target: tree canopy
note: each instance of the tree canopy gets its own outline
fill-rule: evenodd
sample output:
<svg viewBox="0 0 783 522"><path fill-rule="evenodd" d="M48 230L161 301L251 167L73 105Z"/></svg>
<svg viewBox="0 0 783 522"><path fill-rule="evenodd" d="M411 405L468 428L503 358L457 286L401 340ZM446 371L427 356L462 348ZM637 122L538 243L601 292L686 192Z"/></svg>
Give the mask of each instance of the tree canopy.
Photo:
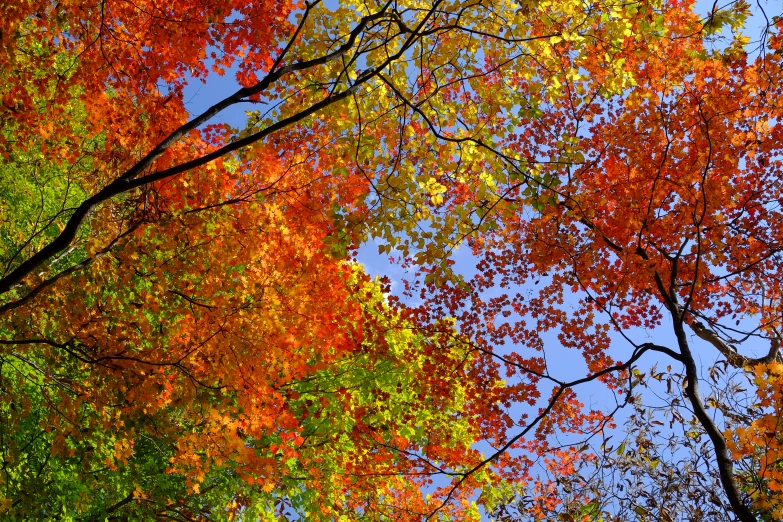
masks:
<svg viewBox="0 0 783 522"><path fill-rule="evenodd" d="M769 521L783 519L783 355L780 349L783 313L783 21L771 6L736 0L701 10L688 0L582 0L274 1L23 0L0 6L0 517L11 520L360 520ZM235 77L236 88L200 114L189 113L190 88L215 75ZM356 259L371 250L407 272L403 280L370 277ZM225 115L236 106L247 110L240 124Z"/></svg>

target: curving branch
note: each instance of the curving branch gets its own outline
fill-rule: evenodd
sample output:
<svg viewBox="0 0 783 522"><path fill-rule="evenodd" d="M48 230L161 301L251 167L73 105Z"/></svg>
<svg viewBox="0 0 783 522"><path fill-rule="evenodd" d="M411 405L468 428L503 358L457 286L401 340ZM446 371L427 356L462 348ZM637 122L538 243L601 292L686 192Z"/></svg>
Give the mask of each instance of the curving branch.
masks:
<svg viewBox="0 0 783 522"><path fill-rule="evenodd" d="M690 348L684 328L685 320L683 308L677 301L675 292L671 292L669 298L672 305L670 311L681 357L686 371L686 383L685 394L689 401L696 417L712 442L722 485L733 511L741 522L757 522L757 519L742 499L742 495L734 479L733 462L729 453L725 438L706 409L699 392L699 383L698 368Z"/></svg>
<svg viewBox="0 0 783 522"><path fill-rule="evenodd" d="M74 240L80 226L97 206L119 195L148 184L165 179L209 163L256 142L278 131L301 121L315 113L346 98L376 75L379 71L403 55L418 36L414 33L404 43L398 52L390 56L376 68L365 72L348 88L340 92L331 94L322 100L289 117L279 121L245 138L236 141L208 154L165 170L138 177L152 167L156 159L191 132L227 108L264 92L281 79L294 72L309 69L337 60L355 46L360 35L371 22L383 18L391 5L390 0L378 12L362 17L349 34L344 44L333 51L319 57L289 64L272 70L260 81L253 86L240 89L211 107L180 127L165 138L145 156L115 180L86 200L77 207L58 236L8 274L0 279L0 294L7 293L45 262L67 248ZM306 19L304 15L291 40L283 51L282 56L288 54ZM437 0L416 31L425 25L441 0ZM283 57L279 57L274 64L279 65ZM304 13L309 13L313 3Z"/></svg>
<svg viewBox="0 0 783 522"><path fill-rule="evenodd" d="M697 319L693 318L689 313L687 323L691 330L700 338L708 342L720 352L727 360L732 365L739 368L751 368L760 364L766 364L780 359L780 348L781 338L777 336L770 338L770 346L766 355L758 358L751 358L738 353L735 347L734 347L722 339L711 329L707 327Z"/></svg>
<svg viewBox="0 0 783 522"><path fill-rule="evenodd" d="M576 380L561 383L554 391L548 403L532 421L519 433L510 438L506 443L489 456L468 470L462 473L460 479L452 485L449 492L440 505L427 516L426 521L431 519L448 504L456 490L471 476L497 459L511 448L514 444L525 436L550 414L560 398L566 391L579 385L594 381L603 376L628 370L648 351L653 351L676 354L670 349L653 344L640 345L635 351L627 362L608 367Z"/></svg>

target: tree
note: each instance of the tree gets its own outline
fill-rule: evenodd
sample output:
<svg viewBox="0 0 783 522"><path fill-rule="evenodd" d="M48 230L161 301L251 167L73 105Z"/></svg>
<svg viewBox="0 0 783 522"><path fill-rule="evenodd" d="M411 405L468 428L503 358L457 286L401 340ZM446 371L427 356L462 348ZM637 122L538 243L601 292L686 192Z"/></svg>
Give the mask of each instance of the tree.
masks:
<svg viewBox="0 0 783 522"><path fill-rule="evenodd" d="M73 1L29 2L3 8L3 165L9 219L3 233L0 323L5 455L2 510L20 517L33 513L30 492L44 488L52 502L32 516L115 517L225 518L281 515L287 506L310 518L477 518L476 497L488 510L507 515L504 503L519 497L520 516L605 517L629 512L608 486L590 489L576 472L592 464L619 474L632 469L669 496L672 486L646 455L659 441L638 430L635 453L613 459L584 443L612 428L617 408L637 402L633 387L677 377L653 371L646 380L636 366L650 351L683 367L684 398L695 418L669 404L687 427L681 437L710 439L692 468L705 476L690 493L720 480L722 513L744 521L777 516L777 435L767 435L777 407L779 270L777 137L778 27L768 25L759 59L748 59L741 34L721 49L707 48L720 26L740 30L749 5L739 1L701 21L686 2L468 2L319 4L184 2L171 4ZM716 391L711 404L699 394L699 368L688 331L716 350L732 367L756 371L761 407L741 418ZM344 259L371 235L385 252L420 270L422 306L408 307L382 292ZM187 78L204 78L210 59L216 74L234 66L241 89L189 121L182 95ZM553 340L584 355L585 375L559 378L542 352ZM604 383L618 399L608 408L585 408L575 391L589 383ZM228 106L255 107L242 130L210 121ZM664 310L670 317L674 343L638 341L639 329L662 326ZM479 260L475 276L456 271L452 259L459 245L469 245ZM756 358L737 346L749 338L769 341L768 353ZM617 334L630 343L632 351L617 351ZM764 434L767 449L750 449Z"/></svg>
<svg viewBox="0 0 783 522"><path fill-rule="evenodd" d="M761 520L779 518L776 406L780 337L780 183L777 91L780 71L779 54L764 54L753 61L737 44L710 53L701 39L683 38L703 25L694 15L682 13L663 40L623 55L629 68L640 71L632 88L600 102L587 81L569 81L568 94L528 126L534 139L517 141L520 154L547 142L547 135L555 135L561 149L575 151L581 161L547 167L551 182L530 193L522 186L509 185L496 210L498 227L473 240L473 253L479 257L480 273L459 289L472 305L467 307L444 295L442 308L461 318L465 333L521 383L509 389L507 401L523 401L531 386L550 380L558 393L564 386L551 375L557 369L539 353L555 339L559 345L580 351L590 376L613 370L607 384L632 402L643 400L633 394L645 372L626 372L647 352L655 352L681 373L683 398L667 403L670 414L688 422L683 437L709 440L690 469L719 479L730 509L717 512L717 519ZM726 394L707 397L699 389L705 384L697 350L707 347L732 368L753 372L758 397L740 417ZM666 436L658 432L656 441L639 431L633 459L609 459L613 473L631 467L636 477L647 477L634 489L657 487L660 495L670 486L660 482L668 470L654 471L648 461L666 449ZM591 490L590 478L577 475L568 488L581 492L560 515L572 517L575 503L612 513L611 490ZM639 505L638 520L702 517L712 505L707 495L685 499L688 508L655 515ZM492 348L509 340L531 351L504 356ZM518 506L551 512L564 506L556 499L546 504L522 502ZM497 286L519 290L485 300L481 295ZM652 371L647 378L671 383L672 373ZM542 418L539 433L552 435L552 426ZM709 480L688 487L692 492L709 489ZM505 445L524 442L521 434L505 439ZM614 508L627 509L626 499L615 497ZM562 461L552 466L554 489ZM779 48L778 36L769 41L773 52ZM659 338L664 328L670 329L667 342ZM620 352L617 344L630 345L630 351ZM735 14L748 6L735 3ZM644 330L657 332L654 341Z"/></svg>
<svg viewBox="0 0 783 522"><path fill-rule="evenodd" d="M95 211L88 241L73 247L82 260L35 286L33 292L12 302L2 324L2 388L3 514L13 518L143 519L160 517L230 519L238 515L265 517L295 513L310 519L327 519L357 511L417 519L430 503L417 489L433 477L461 469L479 457L471 447L476 435L460 401L471 385L462 381L470 360L447 321L436 331L421 332L385 303L378 283L369 282L360 269L340 260L324 243L334 231L322 214L323 201L338 202L351 196L352 186L334 184L311 162L282 166L274 155L257 148L243 167L255 169L252 179L244 179L243 170L226 162L182 175L180 187L162 183L135 198ZM53 187L69 173L50 166ZM471 505L456 503L446 511L471 513ZM230 191L242 205L224 200ZM107 241L98 251L89 241ZM490 481L486 472L474 484Z"/></svg>

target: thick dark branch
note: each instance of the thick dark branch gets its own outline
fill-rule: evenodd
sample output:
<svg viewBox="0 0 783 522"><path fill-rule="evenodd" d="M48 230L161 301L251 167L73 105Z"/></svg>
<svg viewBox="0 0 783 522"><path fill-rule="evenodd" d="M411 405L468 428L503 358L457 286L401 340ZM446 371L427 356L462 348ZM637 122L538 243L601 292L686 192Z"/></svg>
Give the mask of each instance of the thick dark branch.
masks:
<svg viewBox="0 0 783 522"><path fill-rule="evenodd" d="M170 177L211 162L241 148L256 142L275 132L300 121L328 106L343 100L380 70L403 54L412 43L412 39L408 39L398 53L391 56L377 68L359 77L353 86L339 93L334 94L298 113L282 120L252 135L234 142L204 156L165 170L138 178L139 174L149 169L157 158L178 141L228 107L264 91L287 74L325 64L342 56L354 46L358 37L370 22L384 17L391 3L387 3L380 11L362 18L349 35L345 43L332 52L320 57L290 64L272 71L263 79L253 86L241 89L211 107L173 132L156 146L143 158L121 176L78 206L60 234L48 244L0 280L0 294L6 293L49 259L69 246L75 238L79 228L94 208L116 196L144 185ZM425 17L420 27L430 18Z"/></svg>
<svg viewBox="0 0 783 522"><path fill-rule="evenodd" d="M694 359L688 343L684 327L682 307L677 304L670 310L681 356L686 370L687 383L685 393L690 403L696 417L712 442L722 485L733 511L741 522L757 522L756 518L743 501L741 493L734 479L733 463L725 440L721 432L711 417L707 412L700 396L699 389L698 367Z"/></svg>
<svg viewBox="0 0 783 522"><path fill-rule="evenodd" d="M700 338L708 342L720 352L727 360L732 365L739 368L751 368L759 364L766 364L774 361L778 359L780 354L780 338L776 336L770 339L770 347L767 354L758 358L752 358L739 354L735 348L722 339L711 329L706 326L701 322L691 316L686 322L693 332Z"/></svg>
<svg viewBox="0 0 783 522"><path fill-rule="evenodd" d="M156 159L179 140L227 108L265 91L273 84L289 73L304 70L328 63L340 57L349 51L355 44L358 37L370 22L383 17L390 4L387 3L379 12L363 17L350 33L345 43L332 52L320 57L290 64L277 69L273 68L265 77L253 86L242 88L214 105L173 132L162 141L135 165L123 174L117 181L129 181L151 166ZM276 66L297 38L306 19L304 15L294 34L281 55L276 61ZM308 8L305 14L310 13Z"/></svg>
<svg viewBox="0 0 783 522"><path fill-rule="evenodd" d="M110 251L118 241L135 231L142 223L137 223L110 242L108 246L99 251L95 255L65 269L51 277L43 281L31 290L23 297L17 300L6 303L0 307L0 314L12 309L18 308L35 298L40 292L53 285L60 279L89 266L98 259Z"/></svg>
<svg viewBox="0 0 783 522"><path fill-rule="evenodd" d="M106 509L106 514L110 514L119 509L123 506L133 501L135 497L133 493L130 494L115 504L111 506Z"/></svg>
<svg viewBox="0 0 783 522"><path fill-rule="evenodd" d="M639 347L647 350L654 351L665 354L674 359L678 361L683 362L683 358L680 354L669 348L652 343L642 343Z"/></svg>

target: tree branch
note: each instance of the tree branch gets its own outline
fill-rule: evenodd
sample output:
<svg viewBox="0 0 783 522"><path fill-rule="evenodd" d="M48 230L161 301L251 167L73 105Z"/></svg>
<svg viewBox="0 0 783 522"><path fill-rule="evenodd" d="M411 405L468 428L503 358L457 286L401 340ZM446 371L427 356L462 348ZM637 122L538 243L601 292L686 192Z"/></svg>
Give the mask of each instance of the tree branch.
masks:
<svg viewBox="0 0 783 522"><path fill-rule="evenodd" d="M684 314L681 306L677 302L670 310L681 356L686 370L687 382L685 392L696 417L712 442L722 485L727 496L732 509L741 522L757 522L756 518L742 499L742 495L734 479L733 463L724 438L721 432L705 409L699 391L699 385L698 368L694 359L688 343L684 327Z"/></svg>
<svg viewBox="0 0 783 522"><path fill-rule="evenodd" d="M147 184L171 177L211 162L241 148L256 142L275 132L296 123L321 110L350 96L352 92L375 76L379 71L400 57L412 44L414 37L408 38L397 52L390 56L377 67L366 72L357 79L352 86L339 93L332 94L302 111L277 122L256 133L229 144L211 153L168 169L138 178L139 174L151 167L155 160L178 141L228 107L264 91L287 74L321 65L339 58L354 46L359 36L370 22L382 18L391 4L391 0L377 12L363 17L351 31L345 43L332 52L320 57L290 64L269 72L266 77L253 86L240 89L208 109L167 136L143 158L119 177L78 206L58 236L0 280L0 294L5 294L43 263L69 246L76 236L78 229L94 208L116 196ZM441 0L433 4L428 15L423 18L419 28L425 24Z"/></svg>

